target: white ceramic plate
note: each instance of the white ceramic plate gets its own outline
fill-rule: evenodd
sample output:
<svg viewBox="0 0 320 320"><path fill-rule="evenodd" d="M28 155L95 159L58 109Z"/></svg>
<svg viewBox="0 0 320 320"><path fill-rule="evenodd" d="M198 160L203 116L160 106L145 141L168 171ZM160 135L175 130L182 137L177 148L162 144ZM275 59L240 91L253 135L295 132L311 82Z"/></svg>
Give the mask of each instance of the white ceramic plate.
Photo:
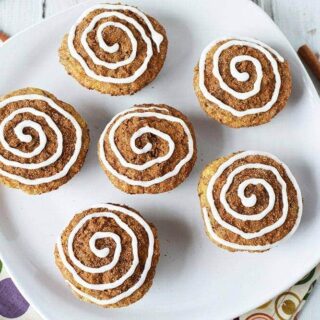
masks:
<svg viewBox="0 0 320 320"><path fill-rule="evenodd" d="M132 0L129 4L134 4L154 16L166 27L170 44L167 60L159 77L149 86L134 96L124 97L109 97L83 88L67 74L58 61L57 50L62 37L82 11L93 3L82 4L29 29L10 40L0 51L0 94L26 86L34 86L46 89L75 106L89 123L92 141L87 160L81 172L66 185L57 191L41 196L28 196L19 191L1 187L0 251L8 269L23 293L45 319L127 319L193 319L212 320L229 319L258 306L290 286L312 268L320 259L320 204L318 200L320 181L320 159L319 126L320 112L319 99L311 82L293 50L284 36L267 16L251 2L243 0L204 0L200 1L144 0ZM233 254L214 247L205 236L196 190L199 174L205 164L218 157L237 150L258 149L274 153L289 165L301 186L305 204L304 216L297 232L290 240L264 254ZM54 264L53 251L55 240L74 213L93 204L108 201L124 203L137 209L158 227L162 254L153 286L145 298L130 307L118 310L107 310L76 300L66 286ZM191 118L196 130L199 151L198 162L190 177L177 190L161 195L146 195L130 196L119 191L112 186L98 165L96 150L97 139L106 124L114 114L137 103L145 102L164 103L177 107ZM278 49L290 62L294 81L293 92L288 105L271 123L255 128L235 130L227 128L208 118L200 109L192 88L193 69L204 46L213 39L226 35L238 35L255 37Z"/></svg>

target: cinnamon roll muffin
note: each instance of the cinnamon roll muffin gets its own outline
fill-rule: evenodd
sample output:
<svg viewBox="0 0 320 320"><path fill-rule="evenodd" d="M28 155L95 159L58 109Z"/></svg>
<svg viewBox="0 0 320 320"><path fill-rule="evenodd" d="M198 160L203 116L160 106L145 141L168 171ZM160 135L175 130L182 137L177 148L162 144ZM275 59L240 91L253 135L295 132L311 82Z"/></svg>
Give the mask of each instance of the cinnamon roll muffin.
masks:
<svg viewBox="0 0 320 320"><path fill-rule="evenodd" d="M98 154L101 166L113 184L122 191L132 194L143 193L162 193L173 189L183 182L191 172L196 160L196 144L194 131L191 123L186 116L174 108L164 105L145 104L136 106L118 114L110 121L101 135L98 147Z"/></svg>
<svg viewBox="0 0 320 320"><path fill-rule="evenodd" d="M277 245L295 232L300 222L303 208L301 192L296 180L287 166L274 156L265 152L247 151L237 153L215 160L204 169L201 175L198 190L206 232L209 238L220 247L232 251L263 252Z"/></svg>
<svg viewBox="0 0 320 320"><path fill-rule="evenodd" d="M80 299L106 308L115 308L127 306L141 299L151 287L160 254L156 228L144 220L138 212L126 206L113 204L100 204L76 214L62 233L56 245L54 254L57 267L75 295Z"/></svg>
<svg viewBox="0 0 320 320"><path fill-rule="evenodd" d="M86 122L72 106L58 99L49 92L35 88L26 88L15 91L0 98L0 182L7 186L20 189L30 194L39 194L57 189L71 179L75 174L79 172L85 160L89 145L89 132Z"/></svg>
<svg viewBox="0 0 320 320"><path fill-rule="evenodd" d="M194 89L202 108L209 116L227 126L236 128L243 127L256 126L268 122L284 108L291 93L291 76L288 62L275 50L258 40L245 38L230 38L212 41L204 50L194 71Z"/></svg>
<svg viewBox="0 0 320 320"><path fill-rule="evenodd" d="M60 59L67 72L81 84L87 88L96 90L102 93L113 95L130 95L140 90L156 78L165 61L168 43L165 30L157 20L147 15L135 7L121 4L97 4L85 11L63 40L59 51Z"/></svg>

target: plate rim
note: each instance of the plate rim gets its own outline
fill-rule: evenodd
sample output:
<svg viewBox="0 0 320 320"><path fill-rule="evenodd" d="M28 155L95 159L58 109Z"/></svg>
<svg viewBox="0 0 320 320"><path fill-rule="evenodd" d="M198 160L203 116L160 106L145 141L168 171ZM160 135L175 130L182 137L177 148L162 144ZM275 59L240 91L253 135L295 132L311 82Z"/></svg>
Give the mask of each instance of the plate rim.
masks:
<svg viewBox="0 0 320 320"><path fill-rule="evenodd" d="M305 85L312 97L320 106L320 97L314 84L306 68L293 47L287 37L280 28L266 12L257 4L251 0L240 0L248 6L252 7L261 13L265 18L270 21L286 42L285 45L290 52L295 57L300 69L304 75L304 79L308 82ZM6 257L0 250L0 258L7 273L20 292L34 310L45 320L52 320L51 315L47 315L40 305L28 293L22 285L21 287L19 278L15 276L14 267L12 268ZM52 20L56 17L80 7L86 8L88 5L99 2L98 0L85 0L85 1L78 3L58 12L43 20L35 23L20 31L3 43L1 47L4 47L24 34L29 32L34 28L46 23L50 20ZM271 295L266 298L258 305L252 303L251 307L247 307L241 314L234 314L228 315L228 319L239 317L255 309L259 306L273 299L282 292L292 287L292 286L320 263L320 256L316 263L312 264L311 268L302 272L296 276L296 279L287 286L279 291L275 296ZM135 0L130 0L129 3ZM235 1L240 1L238 0L232 0Z"/></svg>

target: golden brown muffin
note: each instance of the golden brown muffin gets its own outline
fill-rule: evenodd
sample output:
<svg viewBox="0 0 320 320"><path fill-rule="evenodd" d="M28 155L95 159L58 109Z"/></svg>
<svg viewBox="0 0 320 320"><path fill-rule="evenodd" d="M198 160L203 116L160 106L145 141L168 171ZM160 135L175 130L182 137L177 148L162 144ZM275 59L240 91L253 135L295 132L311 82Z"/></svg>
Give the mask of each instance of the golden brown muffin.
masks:
<svg viewBox="0 0 320 320"><path fill-rule="evenodd" d="M93 89L105 94L116 95L130 95L140 90L156 78L164 63L167 51L168 42L165 30L158 21L147 15L135 7L118 4L98 4L85 11L63 40L59 52L61 62L69 74L75 78L80 84L89 89Z"/></svg>
<svg viewBox="0 0 320 320"><path fill-rule="evenodd" d="M216 40L206 47L202 53L200 60L194 71L194 89L202 108L209 116L223 124L233 128L256 126L268 122L284 108L291 93L291 76L288 62L274 50L258 40L245 38L241 39L232 39Z"/></svg>
<svg viewBox="0 0 320 320"><path fill-rule="evenodd" d="M122 191L132 194L143 193L162 193L173 189L185 180L190 173L196 161L196 144L194 131L192 125L186 116L177 110L164 104L159 105L145 104L136 106L118 114L109 122L101 136L98 146L98 154L101 166L113 184Z"/></svg>
<svg viewBox="0 0 320 320"><path fill-rule="evenodd" d="M152 224L148 224L138 212L124 205L108 204L101 204L76 214L62 233L55 247L55 258L56 264L72 290L79 299L107 308L115 308L127 306L141 299L151 287L160 254L159 243L156 229ZM69 249L67 243L71 244Z"/></svg>
<svg viewBox="0 0 320 320"><path fill-rule="evenodd" d="M237 153L215 160L204 169L201 175L198 187L198 191L207 236L219 247L232 251L262 252L268 250L293 234L299 225L302 213L302 199L299 187L294 177L287 166L271 154L255 151L246 151Z"/></svg>
<svg viewBox="0 0 320 320"><path fill-rule="evenodd" d="M0 98L0 182L10 187L17 188L31 194L39 194L55 190L70 180L75 174L79 172L85 160L89 145L89 132L86 122L72 106L58 99L47 91L35 88L26 88L15 91Z"/></svg>

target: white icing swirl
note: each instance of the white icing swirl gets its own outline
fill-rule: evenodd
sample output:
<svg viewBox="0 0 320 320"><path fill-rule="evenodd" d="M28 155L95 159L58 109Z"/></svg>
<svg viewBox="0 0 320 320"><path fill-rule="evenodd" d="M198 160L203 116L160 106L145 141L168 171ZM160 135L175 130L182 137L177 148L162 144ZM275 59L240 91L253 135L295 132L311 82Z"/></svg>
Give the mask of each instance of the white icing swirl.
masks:
<svg viewBox="0 0 320 320"><path fill-rule="evenodd" d="M180 118L167 114L160 113L162 112L169 113L168 109L162 107L148 106L139 106L120 113L115 116L106 127L100 138L99 145L99 152L102 163L114 176L128 184L137 186L148 187L162 182L178 174L183 166L192 159L194 152L194 143L192 135L186 123ZM130 140L130 146L133 152L139 155L150 151L152 147L151 143L146 144L142 149L137 148L135 142L140 136L147 133L151 133L166 141L168 144L168 151L165 155L148 161L142 164L133 164L126 161L116 146L115 132L124 121L135 117L142 118L146 118L153 117L181 125L188 139L188 153L184 158L180 160L173 170L163 175L147 181L134 180L116 171L108 161L104 146L105 137L109 129L108 137L108 141L113 152L120 164L124 167L139 171L143 171L151 167L156 164L162 163L169 160L173 155L175 148L175 144L171 137L167 134L149 126L145 126L137 130L132 136Z"/></svg>
<svg viewBox="0 0 320 320"><path fill-rule="evenodd" d="M280 93L281 83L281 78L278 67L278 62L283 63L284 59L275 50L263 43L257 40L248 38L230 39L226 38L213 41L203 51L199 63L199 86L201 91L205 98L217 105L222 109L227 111L238 117L266 112L271 109L278 99ZM232 76L238 81L244 82L249 80L250 76L247 72L239 72L236 67L239 62L248 61L252 62L256 71L256 79L252 90L245 92L237 92L225 83L220 73L219 66L219 60L222 53L226 50L233 46L246 46L260 51L270 63L275 77L275 86L270 100L264 105L259 107L251 108L244 110L237 110L233 107L224 103L215 96L209 92L205 84L205 75L206 61L209 51L220 42L225 42L214 52L212 60L213 66L212 74L219 82L221 89L225 91L237 99L241 100L245 100L258 94L261 90L261 85L263 76L263 72L261 63L257 58L247 55L241 55L232 58L230 62L230 71Z"/></svg>
<svg viewBox="0 0 320 320"><path fill-rule="evenodd" d="M296 191L299 211L293 228L281 241L293 234L299 225L302 213L302 198L300 189L294 177L287 166L274 156L266 152L246 151L234 155L222 164L211 178L208 185L206 193L206 197L209 204L210 212L217 223L224 228L238 235L247 240L259 238L275 230L280 227L286 222L288 214L289 206L288 202L287 185L277 169L272 166L259 163L247 163L236 168L228 174L226 181L221 190L219 198L223 208L226 212L237 220L246 221L260 221L268 215L274 208L276 200L276 196L273 188L265 179L259 178L250 178L240 183L237 192L243 206L248 207L253 207L257 200L253 193L250 197L246 197L245 190L249 185L256 185L261 184L267 192L269 201L267 207L261 212L256 214L248 215L234 211L230 206L227 200L227 193L231 186L236 176L242 172L249 169L254 169L272 173L276 178L281 188L282 216L272 224L262 228L257 232L245 232L235 226L228 223L221 217L213 197L213 189L216 182L223 173L233 164L237 161L245 158L249 156L261 156L268 157L281 164L285 171L287 176L292 183ZM215 232L211 224L209 216L208 209L204 206L203 211L204 219L207 231L214 240L223 245L237 250L256 251L266 250L278 244L280 241L271 244L261 245L243 245L227 241L219 237Z"/></svg>
<svg viewBox="0 0 320 320"><path fill-rule="evenodd" d="M68 46L71 56L80 63L83 69L88 76L94 79L102 82L118 84L126 84L134 82L137 79L146 71L153 54L152 40L156 45L158 52L160 52L160 46L163 40L163 36L155 30L152 24L146 15L136 8L131 6L116 4L100 4L94 6L83 13L75 24L71 29L68 36ZM84 30L81 36L81 44L88 55L95 64L113 70L130 64L136 59L137 53L137 40L131 30L124 24L120 22L116 22L108 21L101 24L98 28L96 38L100 49L108 53L116 53L120 48L119 42L111 46L106 44L103 38L103 32L110 26L121 29L128 37L131 43L131 53L129 57L121 61L111 63L104 61L97 57L88 44L88 35L95 27L99 21L111 17L116 17L133 26L138 31L146 45L146 55L144 60L140 67L130 76L123 78L117 78L98 74L90 68L82 56L78 52L74 45L77 27L90 13L99 9L107 10L95 16ZM151 35L151 39L149 38L139 20L141 19L145 23L149 30ZM140 17L135 19L127 15L124 11L129 11Z"/></svg>
<svg viewBox="0 0 320 320"><path fill-rule="evenodd" d="M133 286L113 297L109 299L99 299L89 294L83 292L76 287L72 283L68 282L71 287L80 295L97 304L102 305L114 304L131 295L141 287L145 281L152 264L152 260L154 252L154 243L155 241L153 233L150 227L143 218L136 213L119 205L109 204L101 204L91 207L98 209L105 209L105 211L92 213L87 215L81 219L68 236L67 248L68 258L72 261L72 266L68 261L65 254L62 243L62 235L58 238L57 245L59 255L63 264L72 275L75 282L83 287L92 290L102 291L117 288L133 275L139 264L139 249L137 236L131 228L126 223L121 220L117 214L111 211L119 212L134 219L145 231L148 237L148 254L139 279ZM74 241L77 234L86 223L91 220L100 217L107 219L111 219L125 232L131 237L132 257L132 261L129 270L114 282L106 283L93 284L86 281L80 276L78 271L73 267L75 266L84 272L97 274L106 272L116 268L121 256L122 250L121 239L121 235L110 232L102 232L98 231L89 239L89 248L97 257L102 258L107 257L109 253L109 248L97 249L95 244L98 239L107 238L111 238L116 244L114 255L111 262L98 268L86 266L77 259L74 253L73 246Z"/></svg>
<svg viewBox="0 0 320 320"><path fill-rule="evenodd" d="M47 167L54 164L61 156L63 152L63 137L59 128L49 115L32 107L24 107L14 111L3 119L0 124L0 143L3 149L11 153L12 155L31 160L29 163L22 163L17 161L9 160L0 154L0 163L6 166L30 170L35 170ZM0 174L6 177L17 181L26 185L37 185L45 183L49 183L55 180L62 178L67 175L70 169L77 159L81 149L82 143L82 129L74 117L69 113L59 106L51 98L36 94L28 94L10 97L0 102L0 111L11 103L28 100L38 100L43 101L56 111L71 122L76 132L76 139L73 154L62 170L52 176L33 179L26 178L16 174L5 171L5 169L0 169ZM33 150L29 152L24 152L10 146L6 140L4 133L5 127L18 115L28 114L28 113L44 119L47 124L53 131L56 137L56 141L57 147L53 155L41 162L33 163L32 159L40 154L44 151L47 144L47 138L42 126L38 123L31 120L23 120L15 126L14 131L17 138L22 142L28 143L32 141L32 137L24 133L24 128L31 128L36 131L39 136L39 145Z"/></svg>

